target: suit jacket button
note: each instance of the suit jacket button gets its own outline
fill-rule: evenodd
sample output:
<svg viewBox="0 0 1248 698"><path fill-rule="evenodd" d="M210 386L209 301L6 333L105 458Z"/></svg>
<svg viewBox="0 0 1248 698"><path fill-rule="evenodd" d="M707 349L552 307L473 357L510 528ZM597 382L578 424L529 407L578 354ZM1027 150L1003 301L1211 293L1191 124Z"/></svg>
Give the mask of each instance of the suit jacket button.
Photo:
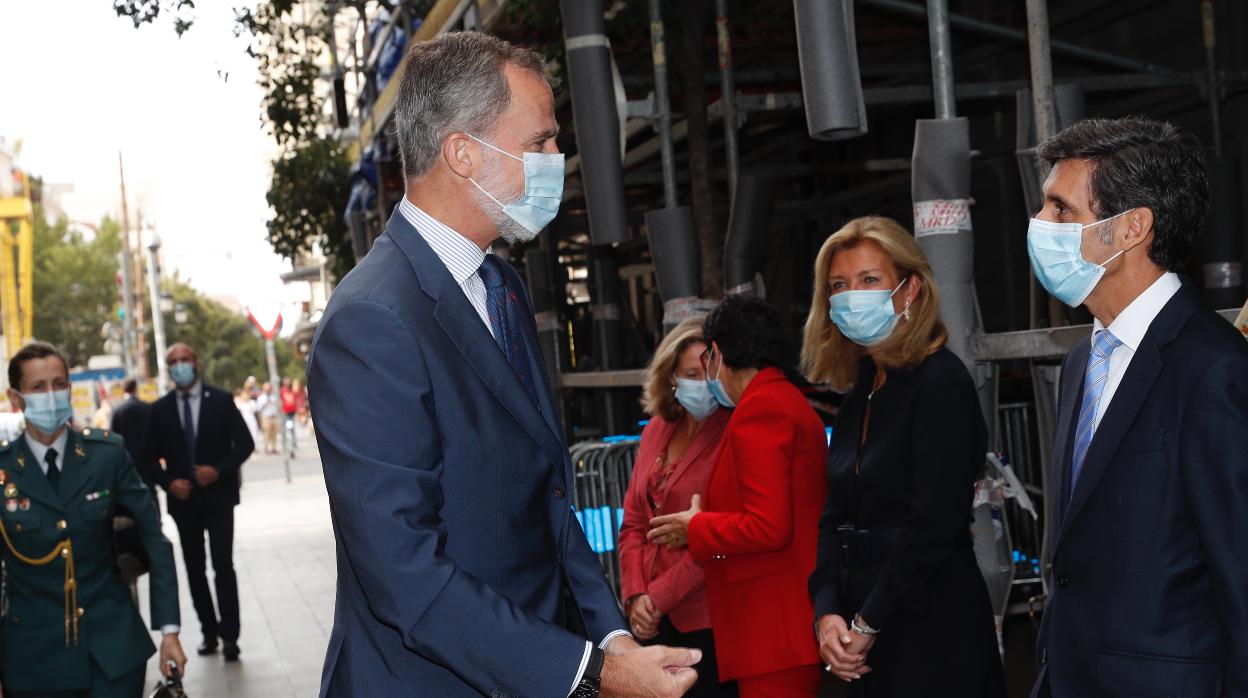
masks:
<svg viewBox="0 0 1248 698"><path fill-rule="evenodd" d="M556 487L553 492L555 498L560 499L565 498L565 491L561 488Z"/></svg>
<svg viewBox="0 0 1248 698"><path fill-rule="evenodd" d="M67 528L67 521L62 519L57 522L56 527L57 529L62 531Z"/></svg>

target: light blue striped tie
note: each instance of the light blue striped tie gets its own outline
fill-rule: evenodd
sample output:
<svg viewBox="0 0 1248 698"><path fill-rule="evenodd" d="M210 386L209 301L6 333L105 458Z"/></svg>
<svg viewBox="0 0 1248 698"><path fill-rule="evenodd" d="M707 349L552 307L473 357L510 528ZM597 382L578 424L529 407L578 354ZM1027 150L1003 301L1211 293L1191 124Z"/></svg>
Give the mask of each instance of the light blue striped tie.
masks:
<svg viewBox="0 0 1248 698"><path fill-rule="evenodd" d="M1083 396L1078 419L1076 436L1073 450L1070 492L1072 496L1084 461L1095 431L1095 420L1110 368L1110 357L1113 351L1123 343L1107 329L1098 332L1093 340L1083 386Z"/></svg>

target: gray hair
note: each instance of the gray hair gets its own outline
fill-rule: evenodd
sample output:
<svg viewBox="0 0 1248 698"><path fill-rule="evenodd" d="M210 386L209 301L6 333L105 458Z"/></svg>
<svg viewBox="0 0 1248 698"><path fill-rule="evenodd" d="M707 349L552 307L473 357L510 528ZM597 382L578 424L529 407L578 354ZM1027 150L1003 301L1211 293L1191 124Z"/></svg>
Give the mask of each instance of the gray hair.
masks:
<svg viewBox="0 0 1248 698"><path fill-rule="evenodd" d="M494 123L510 104L511 93L503 71L507 63L531 71L548 80L545 59L532 50L517 46L491 35L475 32L454 32L414 45L407 54L395 112L395 119L405 179L410 181L432 171L445 137L460 131L484 137L491 132Z"/></svg>

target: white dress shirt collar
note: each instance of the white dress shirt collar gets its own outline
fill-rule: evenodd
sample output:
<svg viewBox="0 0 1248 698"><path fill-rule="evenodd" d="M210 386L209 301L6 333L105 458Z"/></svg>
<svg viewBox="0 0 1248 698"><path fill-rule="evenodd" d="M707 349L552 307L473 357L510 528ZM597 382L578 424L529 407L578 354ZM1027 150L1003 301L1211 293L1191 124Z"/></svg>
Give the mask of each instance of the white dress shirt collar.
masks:
<svg viewBox="0 0 1248 698"><path fill-rule="evenodd" d="M55 449L58 467L63 473L65 458L65 452L67 445L69 427L67 425L61 432L60 436L50 445L46 445L38 441L28 432L24 432L24 437L37 463L46 475L48 468L45 458L49 449Z"/></svg>
<svg viewBox="0 0 1248 698"><path fill-rule="evenodd" d="M1164 273L1130 303L1111 323L1107 329L1133 352L1137 350L1144 336L1156 317L1167 303L1181 287L1181 282L1177 274L1170 272ZM1094 320L1093 335L1105 328L1100 320Z"/></svg>
<svg viewBox="0 0 1248 698"><path fill-rule="evenodd" d="M492 254L492 249L482 250L475 243L421 209L405 197L400 200L398 208L404 217L420 234L447 268L456 282L462 287L467 280L477 274L487 254Z"/></svg>

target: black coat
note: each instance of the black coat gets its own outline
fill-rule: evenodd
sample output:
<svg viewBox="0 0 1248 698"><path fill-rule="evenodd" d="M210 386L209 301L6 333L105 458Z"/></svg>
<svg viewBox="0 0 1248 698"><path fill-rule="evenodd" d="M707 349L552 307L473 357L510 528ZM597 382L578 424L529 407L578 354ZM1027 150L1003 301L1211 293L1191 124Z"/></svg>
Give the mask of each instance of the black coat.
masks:
<svg viewBox="0 0 1248 698"><path fill-rule="evenodd" d="M143 478L149 485L155 483L150 478L151 468L143 463L146 454L146 444L152 405L141 400L131 396L114 410L111 420L111 430L123 437L126 449Z"/></svg>
<svg viewBox="0 0 1248 698"><path fill-rule="evenodd" d="M885 385L868 400L875 376L874 362L864 359L856 385L845 398L835 422L828 463L829 494L821 521L817 565L809 583L817 617L837 613L849 621L857 613L881 632L866 661L873 670L850 686L851 695L902 697L936 695L969 698L1004 697L1005 687L988 593L973 552L969 529L974 482L985 460L987 433L972 379L959 358L942 348L913 368L889 371ZM835 529L845 524L889 533L888 552L868 564L844 565ZM867 438L860 448L867 405L871 408Z"/></svg>
<svg viewBox="0 0 1248 698"><path fill-rule="evenodd" d="M147 459L152 479L167 491L173 479L190 479L193 485L191 499L184 501L167 496L169 513L175 516L191 507L214 509L231 507L239 504L240 468L254 450L253 439L229 392L204 384L197 429L196 448L196 463L189 464L175 389L152 404ZM219 480L206 487L200 487L194 480L193 465L211 465L219 471Z"/></svg>
<svg viewBox="0 0 1248 698"><path fill-rule="evenodd" d="M1248 458L1243 447L1248 420L1248 346L1231 325L1204 306L1192 288L1185 284L1160 311L1142 338L1094 434L1071 498L1058 496L1049 523L1053 581L1038 640L1037 659L1050 691L1034 694L1067 697L1129 695L1240 697L1248 695ZM1062 365L1055 456L1049 480L1069 492L1071 456L1091 341L1084 341L1071 351Z"/></svg>

